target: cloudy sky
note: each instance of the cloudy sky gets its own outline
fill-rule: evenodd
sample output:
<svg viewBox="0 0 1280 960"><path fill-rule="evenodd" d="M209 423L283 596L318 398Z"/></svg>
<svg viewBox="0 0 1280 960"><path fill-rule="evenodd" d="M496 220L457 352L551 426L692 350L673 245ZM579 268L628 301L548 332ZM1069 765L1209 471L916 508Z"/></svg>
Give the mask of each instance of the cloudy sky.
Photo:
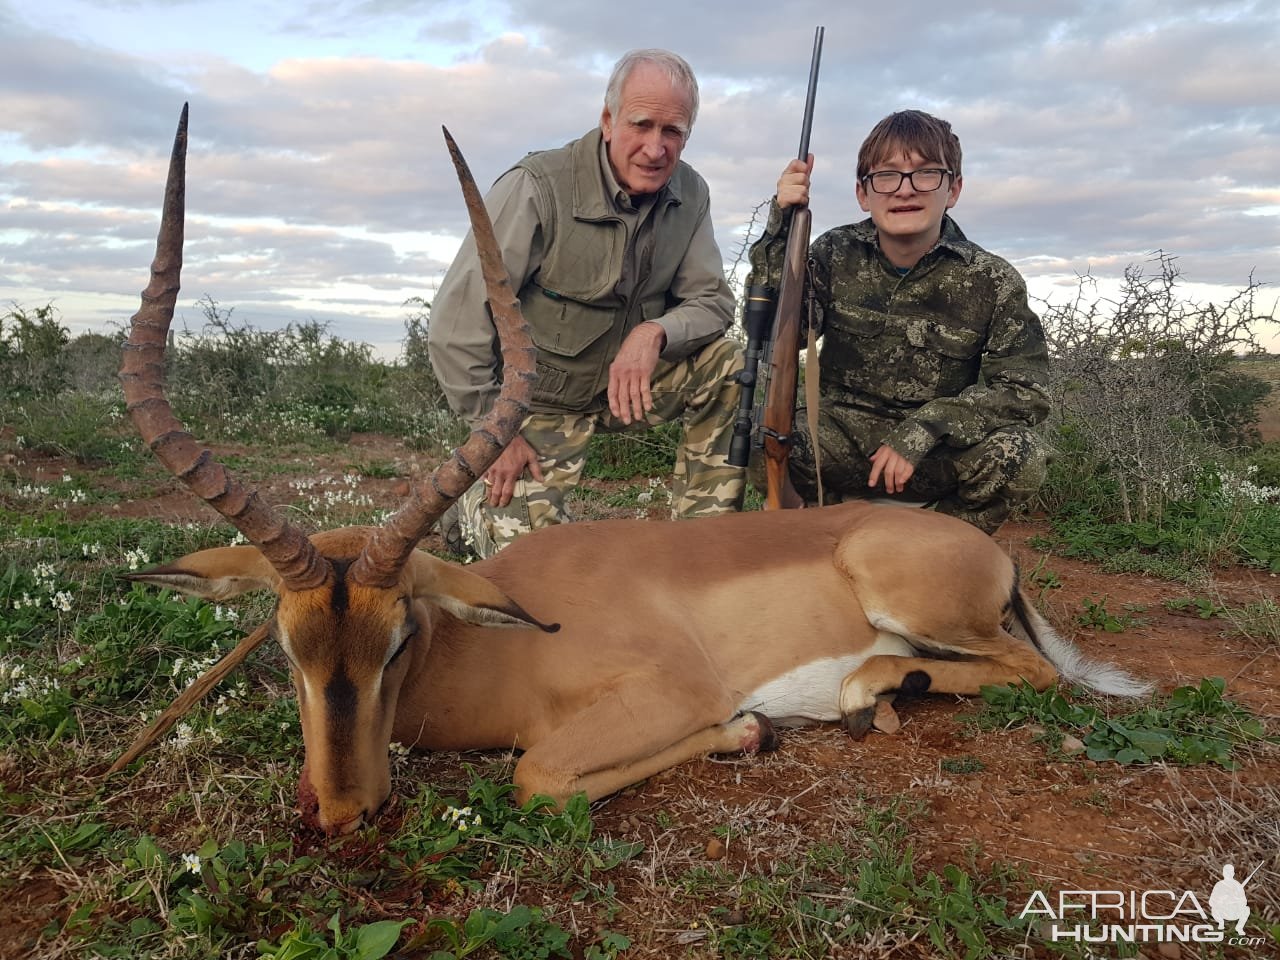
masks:
<svg viewBox="0 0 1280 960"><path fill-rule="evenodd" d="M757 204L772 194L778 171L796 150L814 26L827 28L811 150L818 156L812 204L817 231L858 218L852 175L857 146L872 124L891 110L917 106L952 120L965 150L965 189L954 214L971 238L1014 262L1039 296L1065 299L1079 273L1106 281L1161 249L1177 256L1193 297L1211 299L1257 278L1271 304L1280 281L1280 5L1273 0L1222 4L1166 0L1004 0L986 3L783 0L651 0L643 5L564 0L0 0L0 306L54 304L71 330L108 329L135 311L153 251L167 153L181 105L191 103L187 244L180 318L198 327L197 299L209 295L247 322L269 329L307 317L331 323L333 331L395 353L409 296L430 297L465 228L465 216L438 129L450 127L483 187L528 150L557 146L597 123L609 67L628 48L662 45L683 54L699 73L704 106L684 157L709 180L721 251L732 262ZM1280 329L1271 324L1264 337L1280 350Z"/></svg>

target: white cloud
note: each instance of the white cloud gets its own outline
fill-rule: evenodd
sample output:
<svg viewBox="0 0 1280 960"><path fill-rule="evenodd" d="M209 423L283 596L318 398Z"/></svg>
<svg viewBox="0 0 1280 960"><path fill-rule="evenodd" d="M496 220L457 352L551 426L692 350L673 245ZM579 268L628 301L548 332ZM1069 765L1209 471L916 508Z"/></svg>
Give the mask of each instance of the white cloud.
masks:
<svg viewBox="0 0 1280 960"><path fill-rule="evenodd" d="M709 180L721 248L730 259L746 223L795 149L814 24L827 27L812 150L818 155L812 204L818 229L860 218L851 183L857 147L870 125L892 109L923 106L951 119L964 145L966 186L955 216L970 236L1050 285L1085 270L1112 274L1162 248L1208 288L1237 288L1250 276L1280 282L1280 70L1280 17L1273 4L1066 0L957 5L928 0L879 19L860 4L792 3L780 19L775 4L653 0L638 24L628 11L589 0L489 3L330 0L279 4L69 0L18 10L0 0L0 210L0 298L37 305L56 295L72 328L105 322L146 283L170 138L182 101L192 102L185 304L207 292L254 324L327 317L344 337L396 337L405 292L430 293L466 224L438 128L448 124L484 187L528 150L559 145L595 124L611 62L631 46L668 46L686 55L700 74L704 106L685 157Z"/></svg>

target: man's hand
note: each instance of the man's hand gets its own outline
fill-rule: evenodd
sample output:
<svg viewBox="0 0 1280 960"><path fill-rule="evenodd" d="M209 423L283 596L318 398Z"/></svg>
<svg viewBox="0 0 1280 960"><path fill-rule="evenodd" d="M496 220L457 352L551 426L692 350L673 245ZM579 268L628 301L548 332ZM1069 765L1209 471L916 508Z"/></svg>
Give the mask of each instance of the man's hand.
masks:
<svg viewBox="0 0 1280 960"><path fill-rule="evenodd" d="M872 467L868 482L868 488L874 488L883 476L885 492L891 495L901 493L914 472L914 466L890 447L883 445L870 457Z"/></svg>
<svg viewBox="0 0 1280 960"><path fill-rule="evenodd" d="M488 505L496 508L507 507L515 492L516 482L522 478L526 467L532 478L540 482L544 479L538 460L537 453L521 435L517 434L491 467L483 475L482 480L488 488Z"/></svg>
<svg viewBox="0 0 1280 960"><path fill-rule="evenodd" d="M784 210L791 206L806 206L809 200L810 179L813 167L813 155L809 153L807 161L793 159L784 170L778 181L776 194L778 206Z"/></svg>
<svg viewBox="0 0 1280 960"><path fill-rule="evenodd" d="M611 365L607 395L611 413L625 424L642 421L646 413L652 409L651 380L661 352L666 342L665 330L657 322L647 321L634 328L624 341Z"/></svg>

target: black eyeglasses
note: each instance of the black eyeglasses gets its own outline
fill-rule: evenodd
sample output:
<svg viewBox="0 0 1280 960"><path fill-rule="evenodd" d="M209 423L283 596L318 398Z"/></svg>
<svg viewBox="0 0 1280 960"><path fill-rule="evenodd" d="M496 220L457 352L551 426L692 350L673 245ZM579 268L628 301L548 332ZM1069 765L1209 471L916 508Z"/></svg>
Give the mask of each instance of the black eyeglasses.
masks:
<svg viewBox="0 0 1280 960"><path fill-rule="evenodd" d="M938 168L924 168L907 173L896 171L882 171L869 174L863 178L864 184L868 184L873 192L884 195L895 193L899 190L904 180L910 180L913 189L919 192L931 192L939 189L947 176L952 176L953 170Z"/></svg>

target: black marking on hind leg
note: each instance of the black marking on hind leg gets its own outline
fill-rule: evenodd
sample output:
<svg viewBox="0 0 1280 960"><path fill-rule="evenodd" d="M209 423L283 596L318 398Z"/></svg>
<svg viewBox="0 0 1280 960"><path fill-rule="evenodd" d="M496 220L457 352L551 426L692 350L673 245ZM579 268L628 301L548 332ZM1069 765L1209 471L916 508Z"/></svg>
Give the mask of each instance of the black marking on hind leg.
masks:
<svg viewBox="0 0 1280 960"><path fill-rule="evenodd" d="M932 682L931 674L923 670L910 670L903 678L898 690L902 695L915 696L925 693L930 689Z"/></svg>

